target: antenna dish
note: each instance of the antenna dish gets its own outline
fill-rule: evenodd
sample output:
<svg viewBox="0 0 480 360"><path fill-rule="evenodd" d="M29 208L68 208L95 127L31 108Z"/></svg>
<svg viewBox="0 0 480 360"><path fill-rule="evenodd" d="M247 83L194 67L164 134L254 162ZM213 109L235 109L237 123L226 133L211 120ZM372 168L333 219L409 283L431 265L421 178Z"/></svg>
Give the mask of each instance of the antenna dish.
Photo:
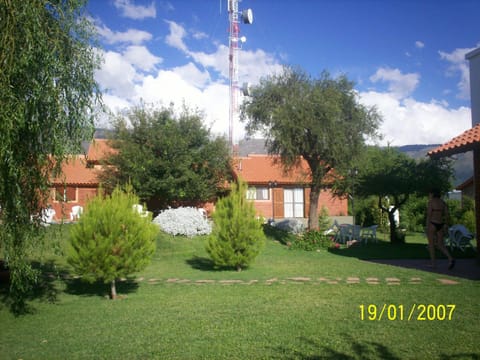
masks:
<svg viewBox="0 0 480 360"><path fill-rule="evenodd" d="M242 11L242 19L244 24L252 24L253 22L253 13L252 9L247 9Z"/></svg>
<svg viewBox="0 0 480 360"><path fill-rule="evenodd" d="M244 96L250 96L251 94L251 84L247 82L245 82L244 84L243 82L242 88L242 92Z"/></svg>
<svg viewBox="0 0 480 360"><path fill-rule="evenodd" d="M245 43L247 40L248 39L244 36L242 36L241 38L240 36L240 41L241 43Z"/></svg>

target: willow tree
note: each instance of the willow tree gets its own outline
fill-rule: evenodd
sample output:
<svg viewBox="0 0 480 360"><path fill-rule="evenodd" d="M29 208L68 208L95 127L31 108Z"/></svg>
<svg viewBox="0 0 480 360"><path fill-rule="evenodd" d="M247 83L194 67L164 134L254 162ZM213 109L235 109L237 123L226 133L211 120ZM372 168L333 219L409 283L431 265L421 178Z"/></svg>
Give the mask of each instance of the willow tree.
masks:
<svg viewBox="0 0 480 360"><path fill-rule="evenodd" d="M93 112L99 100L94 72L98 67L97 53L92 43L94 36L94 28L85 15L85 0L8 0L0 2L0 210L0 248L5 261L11 272L11 293L17 305L21 305L35 275L26 258L37 237L38 221L32 215L39 214L46 201L49 178L53 170L58 169L66 154L78 153L83 140L91 139L93 132Z"/></svg>
<svg viewBox="0 0 480 360"><path fill-rule="evenodd" d="M321 190L331 183L331 170L337 168L347 168L363 147L366 138L376 136L380 118L375 109L361 105L352 83L344 75L333 79L328 72L323 72L317 80L301 70L285 67L282 73L262 79L259 85L252 88L251 95L242 105L241 116L242 120L247 122L247 130L250 135L260 131L264 135L269 153L280 155L282 164L287 171L303 157L310 167L310 180L307 184L310 188L309 229L318 229L318 200Z"/></svg>

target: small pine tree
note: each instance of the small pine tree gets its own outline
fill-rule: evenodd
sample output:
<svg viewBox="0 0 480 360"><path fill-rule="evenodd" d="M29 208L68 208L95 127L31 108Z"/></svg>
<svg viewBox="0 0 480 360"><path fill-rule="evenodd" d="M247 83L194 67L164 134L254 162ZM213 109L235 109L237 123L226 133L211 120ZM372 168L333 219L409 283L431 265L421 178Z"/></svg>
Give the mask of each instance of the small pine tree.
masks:
<svg viewBox="0 0 480 360"><path fill-rule="evenodd" d="M131 186L127 186L124 190L117 187L110 196L99 195L88 202L84 213L77 224L73 226L71 233L71 247L68 258L68 262L85 281L92 282L100 280L111 284L111 298L116 299L116 291L115 280L121 277L125 277L134 272L141 270L147 266L155 250L155 239L159 228L151 222L151 213L143 216L133 209L133 205L138 203L138 197L134 194Z"/></svg>
<svg viewBox="0 0 480 360"><path fill-rule="evenodd" d="M257 220L254 206L246 197L247 187L246 183L239 181L232 185L231 193L226 197L219 200L213 215L214 225L212 233L209 237L206 247L206 249L216 266L220 266L233 267L240 271L251 263L260 252L264 245L265 241L265 236L263 232L261 221Z"/></svg>

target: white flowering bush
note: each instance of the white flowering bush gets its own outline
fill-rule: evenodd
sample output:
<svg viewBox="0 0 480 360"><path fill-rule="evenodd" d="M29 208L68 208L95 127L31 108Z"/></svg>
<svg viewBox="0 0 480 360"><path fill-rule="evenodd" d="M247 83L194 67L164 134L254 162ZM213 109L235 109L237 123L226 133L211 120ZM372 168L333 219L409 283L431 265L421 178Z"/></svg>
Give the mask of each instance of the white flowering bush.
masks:
<svg viewBox="0 0 480 360"><path fill-rule="evenodd" d="M199 209L191 207L181 207L174 209L168 209L161 212L158 216L153 219L154 223L160 226L161 230L167 233L175 236L178 235L184 235L190 237L198 235L206 235L210 234L212 229L209 221L205 217Z"/></svg>

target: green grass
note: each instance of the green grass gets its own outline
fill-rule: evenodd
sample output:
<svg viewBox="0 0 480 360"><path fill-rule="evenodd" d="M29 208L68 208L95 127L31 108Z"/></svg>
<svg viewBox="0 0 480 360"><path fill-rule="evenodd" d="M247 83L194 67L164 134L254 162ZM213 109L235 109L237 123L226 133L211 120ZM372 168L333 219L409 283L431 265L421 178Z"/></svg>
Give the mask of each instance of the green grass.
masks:
<svg viewBox="0 0 480 360"><path fill-rule="evenodd" d="M296 359L475 359L480 357L480 351L477 345L480 282L454 278L456 285L443 285L437 280L447 276L361 261L371 253L390 252L392 256L400 251L412 257L421 248L388 250L390 245L382 242L358 248L343 249L333 252L311 252L293 251L270 237L264 251L250 268L241 272L215 270L207 257L204 247L205 237L188 238L159 235L156 254L150 266L130 280L119 283L118 292L125 296L122 300L112 301L105 298L108 288L102 284L85 284L76 279L62 277L70 272L63 256L46 254L43 260L44 275L42 286L32 297L33 312L16 318L8 311L5 301L5 288L0 290L0 359L269 359L273 358ZM361 304L395 304L410 309L413 304L456 304L452 320L420 321L416 319L390 321L385 318L379 321L360 320ZM52 232L49 237L52 243L58 241L64 248L68 234L68 227L62 233ZM387 277L400 279L400 285L388 285ZM347 284L348 277L359 277L359 284ZM379 285L368 284L366 278L378 277ZM223 280L242 280L242 283L223 285ZM293 277L310 277L310 281L295 281ZM416 277L421 279L420 284L413 284L410 280ZM211 283L197 284L198 280L215 280ZM170 279L182 279L186 282L174 282ZM421 243L426 258L425 241ZM318 279L327 279L336 285Z"/></svg>

